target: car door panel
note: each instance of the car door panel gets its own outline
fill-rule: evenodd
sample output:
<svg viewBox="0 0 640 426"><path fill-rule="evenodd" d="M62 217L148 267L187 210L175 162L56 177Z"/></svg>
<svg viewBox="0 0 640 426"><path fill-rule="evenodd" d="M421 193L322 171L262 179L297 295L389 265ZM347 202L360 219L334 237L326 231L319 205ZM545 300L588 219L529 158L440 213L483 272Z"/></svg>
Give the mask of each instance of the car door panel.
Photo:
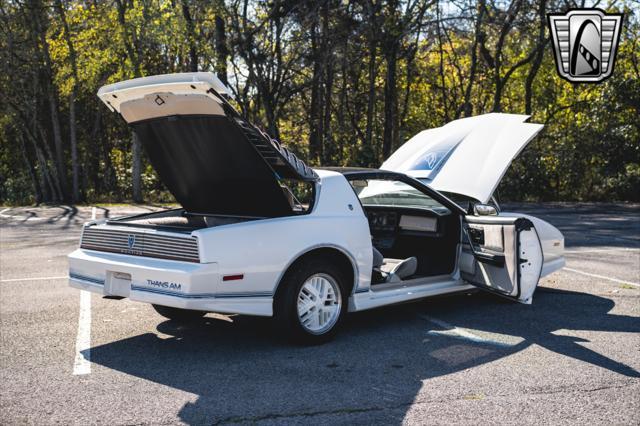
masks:
<svg viewBox="0 0 640 426"><path fill-rule="evenodd" d="M465 216L463 227L464 238L460 265L461 278L480 288L523 303L530 303L541 273L544 259L539 238L533 224L527 218L493 216L489 217Z"/></svg>

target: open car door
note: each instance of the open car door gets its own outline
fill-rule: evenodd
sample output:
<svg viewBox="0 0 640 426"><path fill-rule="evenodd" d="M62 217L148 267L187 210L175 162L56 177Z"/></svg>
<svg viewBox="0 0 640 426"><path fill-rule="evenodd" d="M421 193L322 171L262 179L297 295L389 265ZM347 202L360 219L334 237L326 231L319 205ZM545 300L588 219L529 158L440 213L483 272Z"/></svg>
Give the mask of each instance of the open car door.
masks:
<svg viewBox="0 0 640 426"><path fill-rule="evenodd" d="M463 247L459 264L462 278L471 284L483 289L525 304L530 304L541 274L544 261L541 243L532 221L522 217L476 216L466 215L463 221Z"/></svg>

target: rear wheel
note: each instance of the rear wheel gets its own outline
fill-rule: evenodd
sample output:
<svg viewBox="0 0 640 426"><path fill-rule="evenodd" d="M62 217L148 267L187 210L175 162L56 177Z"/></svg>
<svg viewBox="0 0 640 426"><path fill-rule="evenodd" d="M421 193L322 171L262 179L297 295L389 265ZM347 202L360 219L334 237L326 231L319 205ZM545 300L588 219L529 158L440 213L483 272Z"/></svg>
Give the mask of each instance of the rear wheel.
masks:
<svg viewBox="0 0 640 426"><path fill-rule="evenodd" d="M162 316L166 318L171 320L184 322L193 321L198 319L204 316L207 312L202 311L182 309L178 308L164 306L160 305L152 304L153 308Z"/></svg>
<svg viewBox="0 0 640 426"><path fill-rule="evenodd" d="M305 344L319 344L327 341L334 336L346 311L348 296L346 292L346 281L345 274L338 268L323 259L309 259L301 262L288 271L280 285L274 307L274 316L281 331L289 338L297 342Z"/></svg>

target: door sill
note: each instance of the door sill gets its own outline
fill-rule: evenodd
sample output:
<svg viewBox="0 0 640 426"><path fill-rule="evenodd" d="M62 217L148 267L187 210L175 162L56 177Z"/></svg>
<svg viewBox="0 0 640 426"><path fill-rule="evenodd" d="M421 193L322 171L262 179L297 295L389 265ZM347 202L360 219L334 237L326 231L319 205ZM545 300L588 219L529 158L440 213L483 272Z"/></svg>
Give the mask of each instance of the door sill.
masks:
<svg viewBox="0 0 640 426"><path fill-rule="evenodd" d="M446 274L445 275L441 275L426 277L420 277L408 280L404 280L399 282L389 283L383 283L371 285L371 291L374 293L383 292L391 290L406 289L432 284L434 285L451 282L453 276Z"/></svg>

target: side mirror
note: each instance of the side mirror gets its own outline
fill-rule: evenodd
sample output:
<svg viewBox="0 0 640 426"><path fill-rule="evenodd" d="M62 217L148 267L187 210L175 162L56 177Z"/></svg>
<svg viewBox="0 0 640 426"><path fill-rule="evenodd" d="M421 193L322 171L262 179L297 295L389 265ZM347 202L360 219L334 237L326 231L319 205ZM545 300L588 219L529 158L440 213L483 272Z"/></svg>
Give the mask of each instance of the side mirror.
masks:
<svg viewBox="0 0 640 426"><path fill-rule="evenodd" d="M485 204L478 204L474 205L474 210L476 215L483 216L498 215L498 213L497 209L493 206Z"/></svg>

